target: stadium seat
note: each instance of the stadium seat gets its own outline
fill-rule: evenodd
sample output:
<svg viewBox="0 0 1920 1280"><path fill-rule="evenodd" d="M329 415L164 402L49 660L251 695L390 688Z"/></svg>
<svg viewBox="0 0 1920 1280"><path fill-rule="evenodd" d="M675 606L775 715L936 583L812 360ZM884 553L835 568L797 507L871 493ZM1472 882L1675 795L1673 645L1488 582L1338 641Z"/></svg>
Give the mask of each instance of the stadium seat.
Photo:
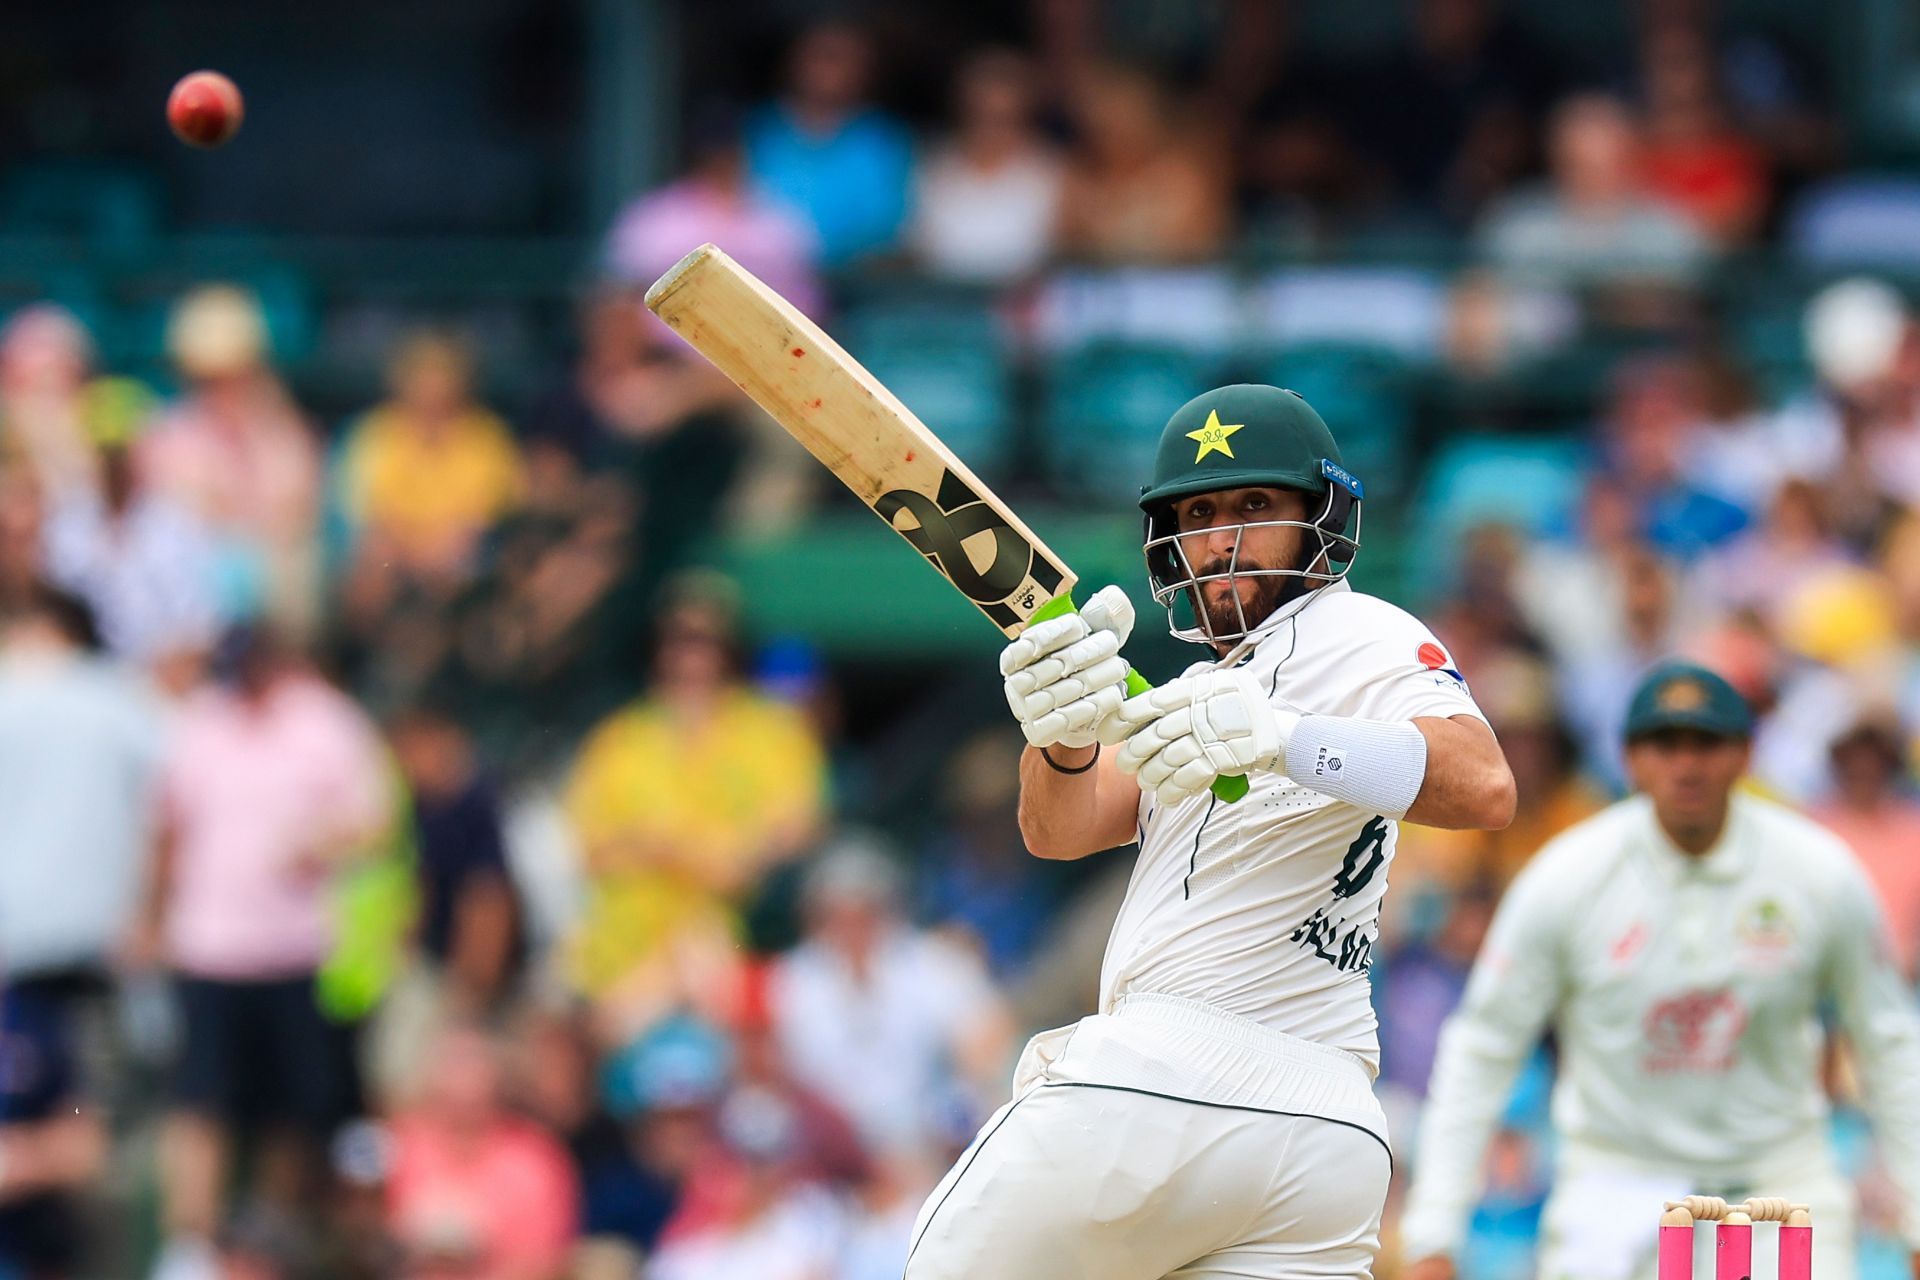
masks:
<svg viewBox="0 0 1920 1280"><path fill-rule="evenodd" d="M1150 474L1159 435L1175 408L1219 381L1213 360L1188 350L1154 345L1100 342L1054 360L1046 372L1044 402L1034 430L1051 479L1061 492L1116 505L1132 504Z"/></svg>
<svg viewBox="0 0 1920 1280"><path fill-rule="evenodd" d="M1726 311L1726 327L1733 351L1757 381L1757 391L1766 401L1777 402L1794 394L1814 379L1804 332L1805 292L1783 282L1769 281L1733 293Z"/></svg>
<svg viewBox="0 0 1920 1280"><path fill-rule="evenodd" d="M0 227L11 233L69 235L120 245L140 241L152 235L160 225L159 198L148 176L136 170L110 166L49 164L15 169L0 187Z"/></svg>
<svg viewBox="0 0 1920 1280"><path fill-rule="evenodd" d="M942 300L933 302L874 302L850 312L836 328L848 350L955 451L971 468L989 478L1003 473L1012 456L1015 411L1013 377L1005 341L996 317L980 302Z"/></svg>
<svg viewBox="0 0 1920 1280"><path fill-rule="evenodd" d="M1453 440L1442 447L1429 464L1417 503L1417 527L1458 532L1474 524L1497 521L1538 537L1570 527L1584 487L1584 473L1589 447L1578 436L1543 436L1477 435Z"/></svg>
<svg viewBox="0 0 1920 1280"><path fill-rule="evenodd" d="M1476 435L1456 439L1441 447L1428 466L1407 527L1419 530L1422 536L1409 549L1408 580L1431 583L1448 574L1461 539L1473 527L1489 523L1502 524L1535 538L1572 529L1584 488L1589 449L1579 436Z"/></svg>
<svg viewBox="0 0 1920 1280"><path fill-rule="evenodd" d="M1046 280L1035 302L1035 332L1040 345L1053 352L1071 351L1097 342L1154 344L1220 359L1235 347L1245 331L1243 298L1238 283L1225 268L1212 266L1187 268L1139 268L1063 271Z"/></svg>
<svg viewBox="0 0 1920 1280"><path fill-rule="evenodd" d="M1250 291L1250 325L1264 344L1288 347L1309 343L1346 343L1383 349L1410 360L1430 359L1439 353L1446 323L1447 287L1440 275L1410 267L1347 267L1343 268L1299 268L1278 272L1255 284Z"/></svg>

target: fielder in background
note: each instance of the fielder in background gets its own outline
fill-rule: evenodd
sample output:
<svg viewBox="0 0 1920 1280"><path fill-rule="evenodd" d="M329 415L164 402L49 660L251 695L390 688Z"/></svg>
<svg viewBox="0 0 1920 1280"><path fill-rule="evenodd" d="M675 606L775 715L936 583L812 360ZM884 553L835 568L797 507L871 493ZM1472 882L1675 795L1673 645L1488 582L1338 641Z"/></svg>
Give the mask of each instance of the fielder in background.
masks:
<svg viewBox="0 0 1920 1280"><path fill-rule="evenodd" d="M1151 586L1179 637L1206 646L1211 656L1161 687L1127 700L1122 657L1134 610L1117 586L1100 590L1080 613L1032 625L1001 654L1008 699L1030 742L1021 762L1020 824L1032 853L1072 860L1137 840L1141 850L1104 959L1098 1014L1034 1038L1016 1068L1013 1100L992 1117L922 1209L911 1247L908 1280L1158 1280L1162 1278L1366 1277L1371 1271L1391 1166L1384 1121L1371 1089L1379 1054L1367 972L1399 818L1445 827L1501 827L1512 818L1515 787L1501 751L1444 648L1414 617L1345 583L1357 547L1362 484L1345 469L1326 424L1295 392L1240 384L1211 391L1180 408L1164 431L1143 505ZM1231 804L1208 791L1218 777L1246 775L1251 791Z"/></svg>
<svg viewBox="0 0 1920 1280"><path fill-rule="evenodd" d="M1757 1193L1811 1204L1819 1230L1813 1266L1816 1280L1853 1280L1855 1210L1827 1138L1820 1013L1829 1007L1853 1049L1885 1158L1903 1199L1904 1229L1920 1276L1920 1020L1897 971L1879 907L1865 874L1839 838L1786 808L1734 789L1748 764L1751 711L1725 680L1702 668L1673 662L1651 672L1633 696L1626 724L1628 770L1638 793L1563 833L1535 856L1501 903L1461 1004L1442 1032L1402 1234L1409 1280L1448 1280L1479 1190L1482 1155L1523 1063L1550 1027L1560 1050L1552 1113L1559 1133L1555 1187L1546 1208L1539 1275L1546 1280L1637 1280L1654 1275L1654 1232L1638 1227L1665 1201L1696 1192L1738 1200ZM1712 1234L1699 1233L1702 1275Z"/></svg>

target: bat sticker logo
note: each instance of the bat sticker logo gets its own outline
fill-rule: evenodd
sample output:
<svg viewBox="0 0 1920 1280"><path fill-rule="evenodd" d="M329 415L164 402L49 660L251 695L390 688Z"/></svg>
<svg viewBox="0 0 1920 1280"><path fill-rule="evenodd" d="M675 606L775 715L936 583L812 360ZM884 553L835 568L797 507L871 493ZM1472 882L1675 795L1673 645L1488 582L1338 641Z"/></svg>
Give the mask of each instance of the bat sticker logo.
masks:
<svg viewBox="0 0 1920 1280"><path fill-rule="evenodd" d="M1026 583L1030 570L1044 591L1053 592L1064 576L1061 570L1035 555L1032 547L997 511L951 471L943 471L937 498L913 489L895 489L881 495L872 504L877 514L890 523L904 509L915 522L909 527L894 527L964 594L1005 626L1019 620L1003 603ZM984 569L977 568L962 543L984 532L993 534L993 557Z"/></svg>

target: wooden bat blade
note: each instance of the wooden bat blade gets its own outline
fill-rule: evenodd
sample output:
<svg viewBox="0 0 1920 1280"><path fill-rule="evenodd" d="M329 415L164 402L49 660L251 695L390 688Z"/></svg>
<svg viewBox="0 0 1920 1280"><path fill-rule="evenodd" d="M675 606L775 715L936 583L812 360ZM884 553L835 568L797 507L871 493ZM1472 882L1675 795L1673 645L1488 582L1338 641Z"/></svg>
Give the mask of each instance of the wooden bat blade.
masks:
<svg viewBox="0 0 1920 1280"><path fill-rule="evenodd" d="M713 244L690 252L646 291L646 305L730 379L902 536L1010 638L1050 599L1070 593L1077 580L1071 571L938 437L820 327Z"/></svg>

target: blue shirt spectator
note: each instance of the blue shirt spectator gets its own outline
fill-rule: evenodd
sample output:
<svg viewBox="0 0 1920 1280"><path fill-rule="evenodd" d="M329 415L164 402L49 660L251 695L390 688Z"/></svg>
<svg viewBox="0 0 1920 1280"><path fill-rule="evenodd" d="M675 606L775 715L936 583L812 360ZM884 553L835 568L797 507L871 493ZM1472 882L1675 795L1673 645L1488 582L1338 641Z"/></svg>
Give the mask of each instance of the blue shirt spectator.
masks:
<svg viewBox="0 0 1920 1280"><path fill-rule="evenodd" d="M1652 546L1683 562L1690 562L1705 551L1726 541L1748 526L1747 513L1733 503L1681 481L1661 491L1645 494L1642 498L1643 533Z"/></svg>
<svg viewBox="0 0 1920 1280"><path fill-rule="evenodd" d="M771 192L804 211L812 222L828 265L837 265L866 252L887 247L896 239L905 217L912 158L910 139L902 128L878 110L867 110L824 131L812 130L785 107L775 105L758 113L748 133L749 159L755 177Z"/></svg>
<svg viewBox="0 0 1920 1280"><path fill-rule="evenodd" d="M913 162L910 134L897 122L866 100L871 53L866 37L855 28L829 24L805 33L796 45L791 58L789 96L755 112L746 133L749 173L769 194L804 213L814 226L825 265L834 266L895 243L906 217Z"/></svg>

